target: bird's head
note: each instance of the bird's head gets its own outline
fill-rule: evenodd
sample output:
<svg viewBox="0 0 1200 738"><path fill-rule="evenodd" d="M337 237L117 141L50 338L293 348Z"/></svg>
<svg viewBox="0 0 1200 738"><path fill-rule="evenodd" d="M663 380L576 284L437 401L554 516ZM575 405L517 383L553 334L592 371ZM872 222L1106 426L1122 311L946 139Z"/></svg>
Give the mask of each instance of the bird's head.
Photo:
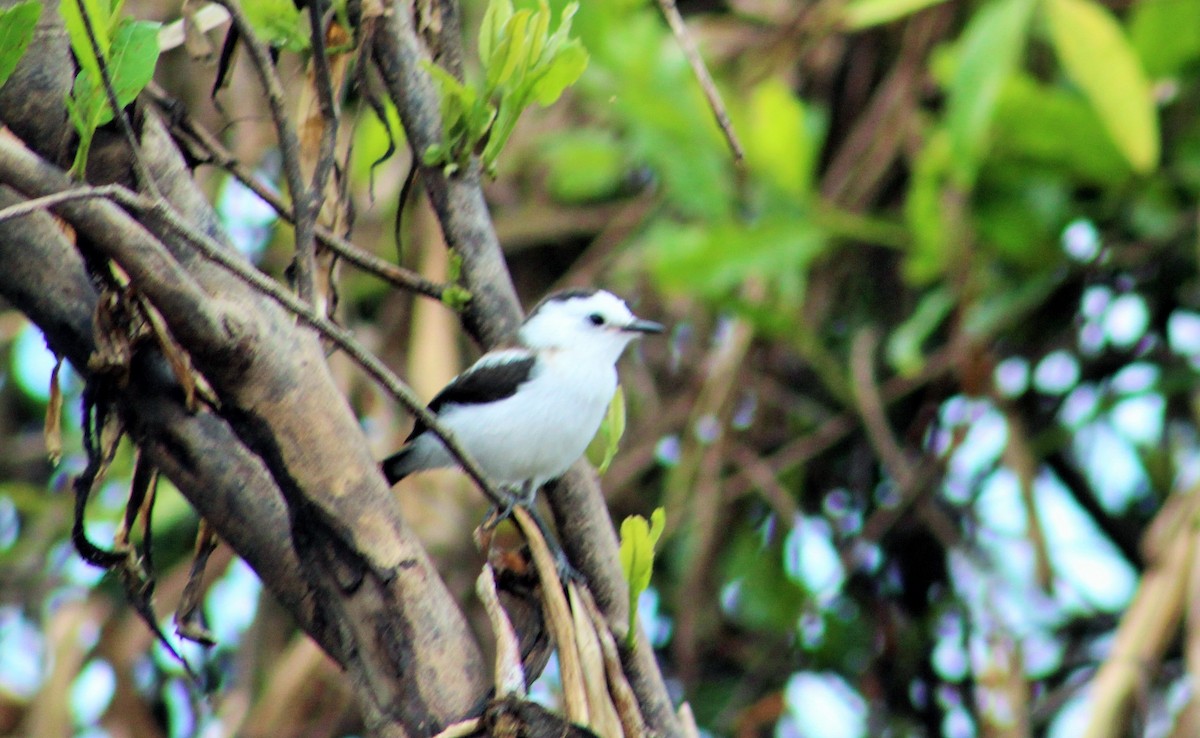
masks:
<svg viewBox="0 0 1200 738"><path fill-rule="evenodd" d="M604 290L565 290L548 295L532 310L519 331L520 343L531 349L557 349L581 352L615 362L629 342L646 333L662 333L663 325L637 318L620 298Z"/></svg>

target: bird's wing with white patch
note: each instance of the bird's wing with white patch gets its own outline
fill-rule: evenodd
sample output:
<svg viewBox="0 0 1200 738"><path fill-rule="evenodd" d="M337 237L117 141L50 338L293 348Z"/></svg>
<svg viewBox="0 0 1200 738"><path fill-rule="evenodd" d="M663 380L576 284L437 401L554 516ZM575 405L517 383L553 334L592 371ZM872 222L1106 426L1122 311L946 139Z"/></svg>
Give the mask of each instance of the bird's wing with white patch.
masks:
<svg viewBox="0 0 1200 738"><path fill-rule="evenodd" d="M487 353L474 364L453 380L432 399L428 406L429 411L436 414L446 405L462 405L485 404L513 396L520 386L531 379L535 363L535 357L531 352L521 349L507 349ZM426 425L418 420L407 440L411 440L427 429Z"/></svg>

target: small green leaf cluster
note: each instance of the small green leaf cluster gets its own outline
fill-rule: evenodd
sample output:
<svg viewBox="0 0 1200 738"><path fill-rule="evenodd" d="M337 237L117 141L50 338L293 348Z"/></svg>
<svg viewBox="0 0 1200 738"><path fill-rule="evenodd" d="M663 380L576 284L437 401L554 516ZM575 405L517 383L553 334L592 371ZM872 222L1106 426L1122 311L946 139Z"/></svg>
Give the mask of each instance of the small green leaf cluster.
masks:
<svg viewBox="0 0 1200 738"><path fill-rule="evenodd" d="M72 169L77 176L82 176L93 137L97 128L113 120L115 112L110 106L101 73L101 58L121 107L130 104L152 78L159 54L158 37L159 23L137 20L121 16L123 0L64 0L59 7L76 58L80 68L66 102L68 114L81 138ZM84 19L84 12L94 31L96 48L89 37Z"/></svg>
<svg viewBox="0 0 1200 738"><path fill-rule="evenodd" d="M459 283L462 276L463 259L460 253L451 248L449 255L447 270L447 287L441 292L441 302L456 312L464 310L472 298L471 292Z"/></svg>
<svg viewBox="0 0 1200 738"><path fill-rule="evenodd" d="M431 63L425 64L439 90L443 133L442 141L427 148L423 156L426 165L443 165L450 174L464 166L472 155L478 154L486 171L493 174L496 159L510 136L522 112L533 102L545 107L556 101L565 89L580 77L587 65L588 54L578 39L570 37L571 21L578 8L577 2L564 7L556 30L550 31L551 10L543 0L537 10L515 10L510 0L490 0L479 35L479 52L484 71L484 81L474 84L461 82L447 71Z"/></svg>
<svg viewBox="0 0 1200 738"><path fill-rule="evenodd" d="M638 601L641 594L649 587L655 558L655 548L665 528L665 510L660 506L652 514L649 523L644 517L637 515L627 517L622 523L620 531L620 560L629 588L629 628L627 643L632 644L636 642Z"/></svg>
<svg viewBox="0 0 1200 738"><path fill-rule="evenodd" d="M296 52L306 51L310 45L310 38L305 29L301 12L291 0L256 0L243 5L247 20L261 38L271 47Z"/></svg>
<svg viewBox="0 0 1200 738"><path fill-rule="evenodd" d="M40 3L33 0L28 0L6 9L0 10L0 88L4 85L15 69L31 41L41 10Z"/></svg>

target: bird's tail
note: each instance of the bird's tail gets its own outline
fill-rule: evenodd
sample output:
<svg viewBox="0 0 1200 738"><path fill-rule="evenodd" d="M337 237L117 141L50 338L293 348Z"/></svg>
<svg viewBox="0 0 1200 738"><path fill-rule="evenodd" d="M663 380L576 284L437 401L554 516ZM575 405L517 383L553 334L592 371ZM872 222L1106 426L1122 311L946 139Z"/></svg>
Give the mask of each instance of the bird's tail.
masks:
<svg viewBox="0 0 1200 738"><path fill-rule="evenodd" d="M381 462L381 468L390 486L414 472L418 470L412 445L410 443Z"/></svg>

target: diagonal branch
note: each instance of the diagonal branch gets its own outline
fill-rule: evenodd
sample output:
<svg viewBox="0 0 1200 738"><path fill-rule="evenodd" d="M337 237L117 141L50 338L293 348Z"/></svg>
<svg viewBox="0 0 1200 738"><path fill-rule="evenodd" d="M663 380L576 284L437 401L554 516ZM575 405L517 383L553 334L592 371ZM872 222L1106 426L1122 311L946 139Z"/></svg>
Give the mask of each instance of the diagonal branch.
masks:
<svg viewBox="0 0 1200 738"><path fill-rule="evenodd" d="M120 186L111 185L104 188L108 196L133 209L152 210L173 230L192 244L206 258L218 264L313 327L343 350L401 404L438 435L485 495L495 504L503 504L506 500L497 494L475 461L466 453L450 431L442 426L410 388L344 329L320 315L310 306L224 248L210 237L187 224L164 201L152 202ZM122 246L138 241L140 226L111 203L91 203L108 209L110 238L99 242L101 246L110 248L108 255L119 263L153 302L175 289L186 292L202 312L206 297L198 292L199 286L188 289L191 279L147 232L139 246L153 257L153 269L170 276L165 280L151 281L138 259L121 251ZM40 164L43 169L42 186L69 185L64 173L56 184L46 178L52 166L37 161L35 156L11 137L1 137L0 142L0 178L20 186L32 172ZM67 207L78 198L78 188L42 195L60 208ZM212 326L207 341L221 340L226 334L214 326L233 320L227 316L209 315L207 320ZM63 213L72 224L79 214ZM193 311L176 306L186 314Z"/></svg>
<svg viewBox="0 0 1200 738"><path fill-rule="evenodd" d="M105 200L65 201L55 209L104 256L120 264L138 290L157 307L175 336L222 398L221 413L241 444L250 450L281 495L301 573L316 595L310 599L318 640L348 672L369 728L382 733L444 723L471 711L485 687L482 657L465 621L421 545L401 517L354 418L328 372L321 347L312 334L299 330L284 311L223 269L208 270L204 287L174 259L157 239L119 207ZM10 135L0 137L0 181L19 185L26 194L40 196L75 186L61 171L39 160ZM141 214L178 236L191 236L217 254L229 255L220 244L172 221L175 212L159 201ZM425 691L424 682L410 677L415 669L440 685L436 693ZM129 207L147 206L147 199L129 192L120 196ZM190 469L167 466L168 474L187 474ZM225 458L219 449L211 450L214 462Z"/></svg>
<svg viewBox="0 0 1200 738"><path fill-rule="evenodd" d="M164 470L202 516L217 525L223 537L261 576L265 584L295 615L299 624L328 650L332 645L313 621L313 594L303 577L290 540L289 526L281 495L260 461L236 438L228 424L208 410L190 414L181 402L182 394L171 383L172 374L161 359L146 356L131 366L131 379L120 399L127 426L157 467ZM67 358L82 376L89 376L88 359L94 349L92 322L97 297L79 256L50 215L35 211L20 218L0 221L0 261L8 266L0 272L0 294L41 329L53 351ZM0 206L8 213L33 200L20 203L10 189L0 187Z"/></svg>
<svg viewBox="0 0 1200 738"><path fill-rule="evenodd" d="M0 208L0 223L50 209L59 204L75 200L94 199L117 199L131 193L121 185L103 185L101 186L81 186L73 189L26 200Z"/></svg>

